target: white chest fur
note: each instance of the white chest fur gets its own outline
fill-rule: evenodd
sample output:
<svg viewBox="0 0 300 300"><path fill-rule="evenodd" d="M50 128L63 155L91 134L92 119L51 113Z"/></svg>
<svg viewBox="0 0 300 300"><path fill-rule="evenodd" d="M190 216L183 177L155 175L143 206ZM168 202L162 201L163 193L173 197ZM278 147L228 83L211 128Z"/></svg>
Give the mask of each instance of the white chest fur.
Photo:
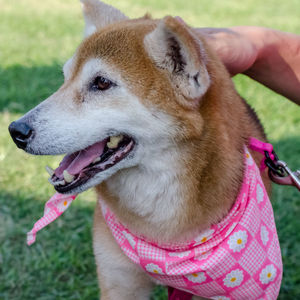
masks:
<svg viewBox="0 0 300 300"><path fill-rule="evenodd" d="M184 201L182 187L180 183L179 176L180 165L175 151L172 153L169 152L165 153L157 152L156 154L152 153L151 158L145 163L137 167L123 170L111 178L107 181L108 187L111 192L118 196L120 202L119 205L127 209L139 217L143 218L148 223L158 225L170 221L175 218L181 205Z"/></svg>

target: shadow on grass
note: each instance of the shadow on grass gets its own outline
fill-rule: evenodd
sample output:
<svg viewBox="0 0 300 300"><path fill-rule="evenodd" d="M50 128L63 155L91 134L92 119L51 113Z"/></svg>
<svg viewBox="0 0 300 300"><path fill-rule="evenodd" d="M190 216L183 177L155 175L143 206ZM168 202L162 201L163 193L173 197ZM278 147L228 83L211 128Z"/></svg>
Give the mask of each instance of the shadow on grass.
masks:
<svg viewBox="0 0 300 300"><path fill-rule="evenodd" d="M36 299L43 300L72 299L77 300L81 299L94 300L99 299L99 294L95 263L92 248L92 220L94 208L90 203L86 206L75 202L62 216L38 233L36 243L29 247L26 244L26 234L32 227L35 221L42 215L45 203L38 199L22 195L21 193L11 194L0 191L0 279L0 299L7 300L27 300ZM166 289L158 286L153 292L151 299L156 300L167 299Z"/></svg>
<svg viewBox="0 0 300 300"><path fill-rule="evenodd" d="M48 66L40 66L28 67L20 65L15 65L5 69L0 69L0 111L6 111L14 113L24 113L32 108L45 99L59 88L59 86L63 83L62 64L56 62Z"/></svg>
<svg viewBox="0 0 300 300"><path fill-rule="evenodd" d="M35 222L43 213L44 202L20 193L10 194L0 191L0 242L1 246L0 253L0 270L1 275L0 286L0 299L39 299L43 300L66 299L99 299L96 272L92 248L92 237L91 233L93 213L93 207L74 203L63 216L38 233L36 243L29 248L26 244L26 232L30 230Z"/></svg>

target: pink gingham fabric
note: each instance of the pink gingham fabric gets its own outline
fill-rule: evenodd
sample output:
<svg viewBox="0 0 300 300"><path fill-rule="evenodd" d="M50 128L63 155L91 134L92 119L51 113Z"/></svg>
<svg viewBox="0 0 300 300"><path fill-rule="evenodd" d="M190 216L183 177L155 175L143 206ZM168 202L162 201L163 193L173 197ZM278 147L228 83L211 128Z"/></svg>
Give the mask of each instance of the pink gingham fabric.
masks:
<svg viewBox="0 0 300 300"><path fill-rule="evenodd" d="M203 231L191 241L184 244L158 245L141 237L135 235L119 222L114 214L100 198L103 216L115 239L123 251L130 259L161 284L169 286L173 294L169 299L190 299L192 294L211 299L250 299L265 299L269 300L276 299L279 292L282 276L282 266L281 253L275 225L272 207L261 178L259 170L247 149L245 147L245 163L244 180L239 194L235 203L226 217L220 222ZM176 289L179 290L176 297Z"/></svg>
<svg viewBox="0 0 300 300"><path fill-rule="evenodd" d="M65 195L57 193L55 193L47 202L45 205L43 217L38 220L34 225L33 229L29 232L27 234L27 243L29 246L35 242L36 238L36 233L43 228L54 221L56 219L66 210L74 199L75 199L76 195Z"/></svg>

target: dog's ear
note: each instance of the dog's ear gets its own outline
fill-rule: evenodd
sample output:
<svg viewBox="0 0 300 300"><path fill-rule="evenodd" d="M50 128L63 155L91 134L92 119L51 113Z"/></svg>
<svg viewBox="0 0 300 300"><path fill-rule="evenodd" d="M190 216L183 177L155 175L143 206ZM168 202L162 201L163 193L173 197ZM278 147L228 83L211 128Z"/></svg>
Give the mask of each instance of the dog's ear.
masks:
<svg viewBox="0 0 300 300"><path fill-rule="evenodd" d="M80 0L82 4L83 13L85 21L85 29L84 36L86 37L92 34L97 30L102 28L108 25L124 20L129 19L122 12L115 8L109 5L97 0Z"/></svg>
<svg viewBox="0 0 300 300"><path fill-rule="evenodd" d="M144 42L146 50L156 65L158 67L167 70L170 76L171 81L188 103L193 103L204 95L208 88L210 83L210 79L206 67L206 57L202 43L185 23L173 17L165 17L152 32L146 35Z"/></svg>

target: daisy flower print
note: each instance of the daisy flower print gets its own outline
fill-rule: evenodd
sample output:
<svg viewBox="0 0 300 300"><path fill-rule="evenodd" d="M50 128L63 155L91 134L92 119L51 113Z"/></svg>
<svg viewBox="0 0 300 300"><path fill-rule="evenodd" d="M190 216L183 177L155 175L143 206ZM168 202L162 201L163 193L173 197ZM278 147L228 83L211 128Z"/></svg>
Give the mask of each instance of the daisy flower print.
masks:
<svg viewBox="0 0 300 300"><path fill-rule="evenodd" d="M230 237L228 241L229 248L234 252L240 252L246 246L248 237L247 232L242 230L240 230L236 232L231 236Z"/></svg>
<svg viewBox="0 0 300 300"><path fill-rule="evenodd" d="M242 282L244 278L243 271L238 269L236 270L234 270L227 274L223 281L224 285L228 287L234 287L239 286Z"/></svg>
<svg viewBox="0 0 300 300"><path fill-rule="evenodd" d="M270 264L271 265L267 265L261 272L259 278L262 284L267 284L271 282L275 279L277 272L276 267L275 269L274 265Z"/></svg>
<svg viewBox="0 0 300 300"><path fill-rule="evenodd" d="M163 274L163 272L161 268L157 265L152 263L148 264L145 267L148 272L156 274Z"/></svg>
<svg viewBox="0 0 300 300"><path fill-rule="evenodd" d="M200 272L198 273L194 273L187 275L186 274L186 278L190 281L194 283L201 283L205 281L206 280L206 276L205 276L204 272Z"/></svg>

